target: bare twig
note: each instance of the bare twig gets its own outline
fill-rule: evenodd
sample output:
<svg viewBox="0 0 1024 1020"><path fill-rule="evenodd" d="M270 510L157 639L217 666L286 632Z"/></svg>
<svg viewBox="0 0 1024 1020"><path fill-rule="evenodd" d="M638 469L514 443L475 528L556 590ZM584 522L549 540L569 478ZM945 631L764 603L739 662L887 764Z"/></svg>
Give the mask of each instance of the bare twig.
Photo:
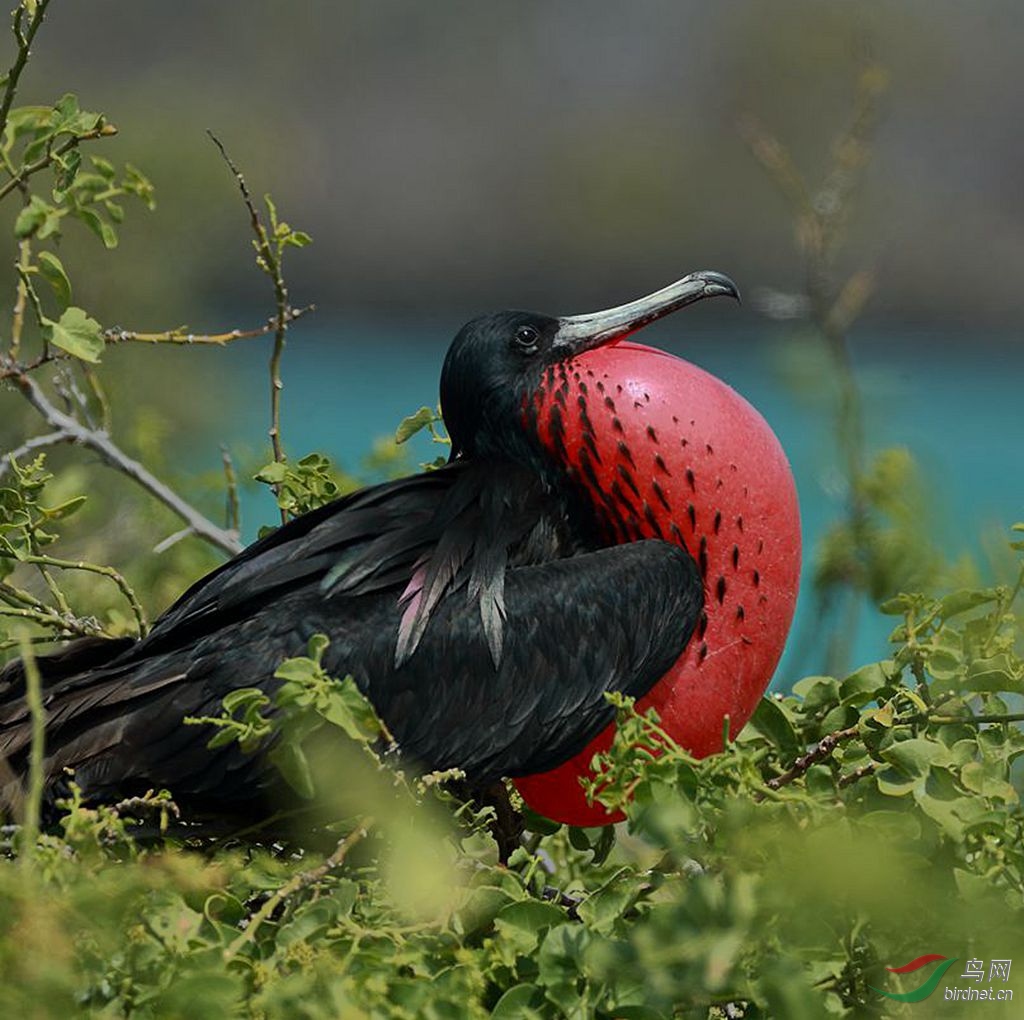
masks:
<svg viewBox="0 0 1024 1020"><path fill-rule="evenodd" d="M34 451L73 441L74 437L69 433L63 430L58 430L54 432L30 438L14 450L6 453L0 461L0 479L2 479L10 469L12 460L18 461Z"/></svg>
<svg viewBox="0 0 1024 1020"><path fill-rule="evenodd" d="M840 777L837 784L839 788L845 788L873 774L877 768L876 762L869 762L848 773Z"/></svg>
<svg viewBox="0 0 1024 1020"><path fill-rule="evenodd" d="M135 342L157 344L164 343L176 345L206 345L223 346L236 340L261 337L272 333L278 328L277 317L273 316L262 326L245 330L237 328L226 332L205 334L188 333L183 327L161 332L145 332L123 329L116 327L106 330L103 335L107 345ZM7 358L0 360L0 381L33 372L50 363L72 361L72 356L60 351L50 351L28 363L18 363L9 352ZM285 315L287 323L292 323L315 310L314 303L300 308L288 308ZM27 296L21 298L23 305Z"/></svg>
<svg viewBox="0 0 1024 1020"><path fill-rule="evenodd" d="M190 345L212 345L223 346L236 340L262 337L278 330L278 319L275 315L269 319L265 325L250 330L234 329L226 332L211 334L199 334L188 332L182 327L161 332L145 332L125 330L116 327L104 331L104 340L109 344L132 342ZM315 310L315 305L311 304L300 308L286 307L283 313L286 324L293 323L303 316Z"/></svg>
<svg viewBox="0 0 1024 1020"><path fill-rule="evenodd" d="M44 781L44 761L46 716L43 704L41 680L31 643L20 636L19 641L26 688L25 696L30 715L31 729L31 739L29 752L28 789L24 805L23 825L21 833L22 845L22 860L27 863L32 860L39 831Z"/></svg>
<svg viewBox="0 0 1024 1020"><path fill-rule="evenodd" d="M226 527L238 534L241 530L240 519L240 507L237 478L233 461L227 446L223 444L221 446L223 467L225 476L227 501L226 508Z"/></svg>
<svg viewBox="0 0 1024 1020"><path fill-rule="evenodd" d="M194 530L191 526L187 526L178 530L163 539L153 547L153 553L158 555L167 551L175 545L194 534Z"/></svg>
<svg viewBox="0 0 1024 1020"><path fill-rule="evenodd" d="M40 608L36 607L20 607L0 604L0 617L7 617L35 623L62 637L91 636L101 633L101 629L87 621L64 615L56 610L44 605ZM0 596L7 593L0 587Z"/></svg>
<svg viewBox="0 0 1024 1020"><path fill-rule="evenodd" d="M24 323L27 295L27 289L23 276L23 270L27 268L31 260L31 238L22 238L19 243L19 252L15 303L12 314L11 341L8 355L13 359L17 359L19 353Z"/></svg>
<svg viewBox="0 0 1024 1020"><path fill-rule="evenodd" d="M275 320L274 345L269 365L271 398L271 426L269 432L275 462L282 462L285 458L281 437L280 416L281 392L283 388L280 369L288 325L289 298L281 267L280 251L276 250L262 222L242 173L231 159L222 143L212 132L207 132L235 177L249 215L257 252L257 263L270 278L273 284L277 309ZM283 524L288 518L288 512L282 507L280 511Z"/></svg>
<svg viewBox="0 0 1024 1020"><path fill-rule="evenodd" d="M804 774L814 765L830 757L840 743L856 736L859 731L857 726L853 726L830 733L809 751L796 759L792 767L784 773L766 781L766 787L773 792L791 783ZM758 793L753 796L756 801L764 800L765 793Z"/></svg>
<svg viewBox="0 0 1024 1020"><path fill-rule="evenodd" d="M63 412L49 400L39 385L24 372L15 372L14 381L25 397L53 429L64 434L69 441L93 450L110 466L138 484L175 513L192 528L196 535L233 556L243 548L237 535L217 526L139 463L119 448L105 432L88 428L71 416Z"/></svg>
<svg viewBox="0 0 1024 1020"><path fill-rule="evenodd" d="M20 4L14 13L13 30L18 46L18 53L14 63L8 73L6 86L0 104L0 135L5 130L9 113L16 94L20 78L29 57L32 42L45 17L50 0L38 0L34 14L29 19L27 28L24 24L26 9Z"/></svg>
<svg viewBox="0 0 1024 1020"><path fill-rule="evenodd" d="M253 940L259 928L287 898L322 879L331 871L342 866L350 850L359 842L366 837L375 822L371 816L361 820L355 829L341 840L332 854L320 866L298 873L266 900L257 913L253 915L245 929L224 951L223 958L226 963L234 958L245 945Z"/></svg>
<svg viewBox="0 0 1024 1020"><path fill-rule="evenodd" d="M112 567L81 561L71 561L38 554L21 556L19 561L64 570L74 570L97 574L106 577L116 585L129 605L136 620L140 637L144 637L148 630L148 625L144 611L133 590L122 575Z"/></svg>

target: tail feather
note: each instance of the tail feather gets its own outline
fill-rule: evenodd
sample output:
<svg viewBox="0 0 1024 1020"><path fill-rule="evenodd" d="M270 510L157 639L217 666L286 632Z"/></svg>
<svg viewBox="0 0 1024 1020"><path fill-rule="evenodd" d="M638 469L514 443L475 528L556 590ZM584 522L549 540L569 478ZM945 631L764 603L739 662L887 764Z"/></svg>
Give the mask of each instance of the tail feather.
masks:
<svg viewBox="0 0 1024 1020"><path fill-rule="evenodd" d="M88 637L71 642L57 651L37 658L36 663L44 688L72 676L104 666L135 645L137 640L129 637L116 639ZM21 699L25 690L25 671L22 659L15 659L0 668L0 705L13 699Z"/></svg>

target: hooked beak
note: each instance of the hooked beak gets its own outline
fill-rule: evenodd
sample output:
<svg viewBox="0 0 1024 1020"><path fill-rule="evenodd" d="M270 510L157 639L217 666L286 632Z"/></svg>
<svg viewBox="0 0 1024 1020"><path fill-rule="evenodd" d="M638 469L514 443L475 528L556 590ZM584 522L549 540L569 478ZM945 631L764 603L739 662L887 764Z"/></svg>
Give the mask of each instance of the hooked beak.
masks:
<svg viewBox="0 0 1024 1020"><path fill-rule="evenodd" d="M553 350L564 356L576 354L621 340L652 322L688 305L708 297L727 295L739 301L739 289L729 277L715 271L699 271L688 275L676 282L647 296L617 307L589 314L561 318L552 345Z"/></svg>

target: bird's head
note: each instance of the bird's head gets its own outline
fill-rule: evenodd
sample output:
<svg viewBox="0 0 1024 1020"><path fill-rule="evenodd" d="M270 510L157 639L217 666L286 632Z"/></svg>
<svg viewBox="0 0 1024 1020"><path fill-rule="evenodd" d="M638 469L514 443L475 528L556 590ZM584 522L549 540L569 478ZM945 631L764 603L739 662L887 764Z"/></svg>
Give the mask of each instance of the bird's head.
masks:
<svg viewBox="0 0 1024 1020"><path fill-rule="evenodd" d="M449 348L442 371L440 393L442 412L452 443L452 457L496 457L532 462L536 457L536 446L522 426L523 412L548 368L569 361L585 351L617 342L650 323L703 298L718 295L739 296L735 284L721 273L703 271L693 273L654 293L620 306L584 315L553 317L523 311L505 311L478 317L462 327Z"/></svg>

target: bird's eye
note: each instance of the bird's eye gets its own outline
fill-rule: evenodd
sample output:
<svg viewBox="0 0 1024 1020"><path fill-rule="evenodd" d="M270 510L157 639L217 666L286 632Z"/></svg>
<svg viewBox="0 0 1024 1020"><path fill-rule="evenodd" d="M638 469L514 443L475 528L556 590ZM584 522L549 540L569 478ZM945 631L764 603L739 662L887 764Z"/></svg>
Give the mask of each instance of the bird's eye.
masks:
<svg viewBox="0 0 1024 1020"><path fill-rule="evenodd" d="M518 347L525 351L531 351L536 349L539 338L539 332L534 326L525 325L518 328L515 335L515 342Z"/></svg>

